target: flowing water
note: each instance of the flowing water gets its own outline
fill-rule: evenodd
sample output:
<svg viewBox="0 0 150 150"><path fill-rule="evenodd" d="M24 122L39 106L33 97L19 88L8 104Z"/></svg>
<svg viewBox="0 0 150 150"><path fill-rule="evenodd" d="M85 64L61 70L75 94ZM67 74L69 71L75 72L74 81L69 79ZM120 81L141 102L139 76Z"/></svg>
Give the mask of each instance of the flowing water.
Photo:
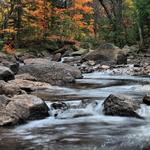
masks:
<svg viewBox="0 0 150 150"><path fill-rule="evenodd" d="M85 74L83 79L77 80L77 83L69 86L70 87L56 87L42 91L37 91L32 94L41 95L46 100L49 107L52 102L58 100L65 101L71 108L67 110L58 114L57 118L52 116L41 120L31 121L25 124L11 128L0 128L0 150L21 150L25 149L30 150L98 150L150 150L150 106L142 105L138 112L140 115L145 117L145 120L138 119L125 117L118 117L104 116L102 111L103 107L102 103L106 97L110 94L125 94L131 96L135 100L140 100L146 93L150 93L150 77L126 76L117 76L111 75L104 73L99 73L95 72L90 74ZM53 114L54 113L53 109L50 113Z"/></svg>

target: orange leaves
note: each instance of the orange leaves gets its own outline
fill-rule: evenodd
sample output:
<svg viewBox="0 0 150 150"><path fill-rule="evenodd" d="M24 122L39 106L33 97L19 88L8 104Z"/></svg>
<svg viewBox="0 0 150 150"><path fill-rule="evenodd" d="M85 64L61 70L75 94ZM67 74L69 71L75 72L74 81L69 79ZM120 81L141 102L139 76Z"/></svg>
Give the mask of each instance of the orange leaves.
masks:
<svg viewBox="0 0 150 150"><path fill-rule="evenodd" d="M83 14L77 14L73 16L73 18L75 21L79 21L84 18Z"/></svg>
<svg viewBox="0 0 150 150"><path fill-rule="evenodd" d="M32 20L30 26L36 28L40 29L43 32L41 33L45 32L45 31L48 27L48 22L47 22L49 17L51 16L51 9L50 11L51 7L50 9L51 5L50 2L49 2L46 0L26 0L27 3L26 4L27 8L25 10L28 15L30 15L33 21Z"/></svg>
<svg viewBox="0 0 150 150"><path fill-rule="evenodd" d="M81 29L86 29L90 31L88 32L93 32L93 21L90 20L85 17L93 14L93 9L88 3L92 2L92 0L75 0L75 6L74 8L76 13L73 18L77 24Z"/></svg>
<svg viewBox="0 0 150 150"><path fill-rule="evenodd" d="M14 54L15 52L15 50L10 43L9 44L5 44L3 48L6 53L9 54Z"/></svg>

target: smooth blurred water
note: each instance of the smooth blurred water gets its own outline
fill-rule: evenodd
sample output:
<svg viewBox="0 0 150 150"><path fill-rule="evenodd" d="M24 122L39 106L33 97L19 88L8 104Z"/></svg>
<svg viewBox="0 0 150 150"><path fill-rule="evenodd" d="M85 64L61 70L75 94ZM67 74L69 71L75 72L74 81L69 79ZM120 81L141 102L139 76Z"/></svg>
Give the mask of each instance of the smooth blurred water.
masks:
<svg viewBox="0 0 150 150"><path fill-rule="evenodd" d="M150 149L150 106L142 105L138 112L141 115L145 117L145 120L141 120L133 118L123 117L118 117L104 116L102 112L103 107L102 104L105 98L110 94L114 93L119 94L119 93L124 94L131 96L135 100L142 99L143 96L148 93L150 94L150 77L124 76L116 76L103 73L99 73L95 72L90 74L85 74L83 79L77 80L76 84L65 87L56 87L42 91L37 91L32 94L45 94L48 106L54 101L59 100L57 101L64 100L71 108L61 113L56 117L58 118L50 117L44 119L28 122L26 124L18 126L11 128L0 128L0 150L30 149L43 150L131 150L146 150ZM89 103L84 107L80 107L83 101Z"/></svg>

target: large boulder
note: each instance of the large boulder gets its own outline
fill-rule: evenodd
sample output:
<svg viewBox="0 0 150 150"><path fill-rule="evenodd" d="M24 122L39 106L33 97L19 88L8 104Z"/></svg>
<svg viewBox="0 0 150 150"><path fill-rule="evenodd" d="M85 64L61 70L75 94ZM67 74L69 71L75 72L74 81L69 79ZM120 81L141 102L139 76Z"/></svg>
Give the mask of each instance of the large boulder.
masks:
<svg viewBox="0 0 150 150"><path fill-rule="evenodd" d="M56 62L51 61L47 59L29 59L24 61L26 65L20 67L19 74L26 73L28 73L36 78L38 81L45 82L49 83L53 85L62 85L62 84L74 82L76 78L81 78L82 76L81 72L76 68L72 66L69 66L69 65Z"/></svg>
<svg viewBox="0 0 150 150"><path fill-rule="evenodd" d="M97 62L98 63L108 62L111 63L126 63L126 60L125 62L120 61L123 57L125 54L123 52L121 53L122 50L121 49L117 47L112 44L108 43L100 45L100 47L93 51L91 51L85 55L82 59L82 61L86 61L93 60Z"/></svg>
<svg viewBox="0 0 150 150"><path fill-rule="evenodd" d="M2 66L0 66L0 80L8 81L14 79L14 74L9 68Z"/></svg>
<svg viewBox="0 0 150 150"><path fill-rule="evenodd" d="M22 123L26 121L27 120L31 120L40 119L48 116L49 115L48 113L49 109L45 102L39 98L35 96L31 95L25 95L27 94L23 95L14 96L11 100L6 106L5 108L1 109L0 110L0 126L13 125Z"/></svg>
<svg viewBox="0 0 150 150"><path fill-rule="evenodd" d="M106 99L103 104L104 106L104 107L103 111L105 115L116 116L134 117L139 118L143 118L137 114L136 111L139 107L140 108L139 104L128 97L123 95L116 95L110 94L112 95L109 95Z"/></svg>
<svg viewBox="0 0 150 150"><path fill-rule="evenodd" d="M31 120L39 119L45 117L49 115L48 113L49 109L45 102L39 98L35 96L31 95L23 94L25 95L18 95L13 97L11 101L7 106L6 109L12 113L10 114L17 114L20 120L21 119L26 120L26 119Z"/></svg>

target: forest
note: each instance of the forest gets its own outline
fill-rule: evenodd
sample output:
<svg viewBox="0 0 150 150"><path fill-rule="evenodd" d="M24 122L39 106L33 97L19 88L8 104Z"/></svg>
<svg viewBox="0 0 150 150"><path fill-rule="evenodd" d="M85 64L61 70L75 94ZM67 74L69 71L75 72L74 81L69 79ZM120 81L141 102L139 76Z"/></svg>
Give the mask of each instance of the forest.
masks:
<svg viewBox="0 0 150 150"><path fill-rule="evenodd" d="M126 45L131 45L138 44L142 49L146 49L149 47L150 37L150 4L149 0L143 1L145 0L0 0L0 48L6 51L12 51L16 49L29 49L34 50L36 43L42 43L35 49L50 49L51 42L55 44L56 41L63 41L67 40L74 41L79 41L83 47L94 47L103 42L108 42L113 43L118 46L122 48Z"/></svg>

